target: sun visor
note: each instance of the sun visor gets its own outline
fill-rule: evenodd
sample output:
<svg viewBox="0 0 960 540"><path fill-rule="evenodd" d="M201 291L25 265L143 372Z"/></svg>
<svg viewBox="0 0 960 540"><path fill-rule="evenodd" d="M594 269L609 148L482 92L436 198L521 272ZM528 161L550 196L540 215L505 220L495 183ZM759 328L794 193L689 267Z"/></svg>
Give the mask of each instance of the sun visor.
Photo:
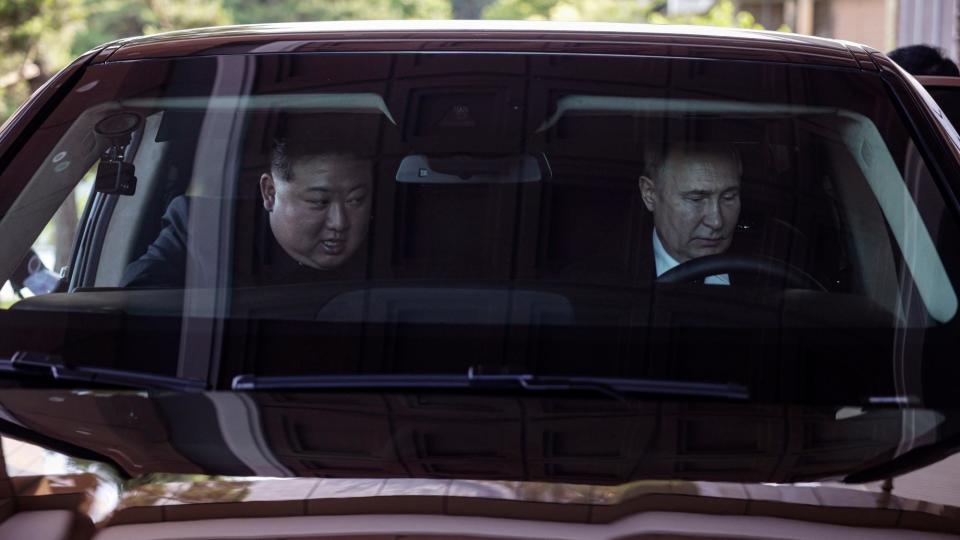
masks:
<svg viewBox="0 0 960 540"><path fill-rule="evenodd" d="M769 103L752 103L732 101L687 99L649 98L614 96L570 95L558 99L555 112L536 129L537 134L555 126L562 117L576 115L646 115L667 116L722 115L725 119L746 117L795 115L800 114L832 114L837 112L836 108Z"/></svg>
<svg viewBox="0 0 960 540"><path fill-rule="evenodd" d="M362 114L382 115L392 124L397 125L396 121L380 95L373 93L330 93L326 94L278 94L251 96L215 96L131 99L121 103L124 108L144 108L165 110L164 118L157 135L157 142L187 137L197 132L206 113L211 111L280 112Z"/></svg>

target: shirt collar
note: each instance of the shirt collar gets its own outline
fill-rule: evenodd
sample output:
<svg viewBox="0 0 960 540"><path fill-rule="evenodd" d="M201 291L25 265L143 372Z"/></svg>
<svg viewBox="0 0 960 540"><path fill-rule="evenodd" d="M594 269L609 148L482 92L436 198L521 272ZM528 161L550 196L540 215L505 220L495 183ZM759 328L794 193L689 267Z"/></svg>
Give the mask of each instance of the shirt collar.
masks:
<svg viewBox="0 0 960 540"><path fill-rule="evenodd" d="M652 233L653 237L653 248L654 252L657 277L681 264L673 258L666 250L659 238L655 228ZM705 284L714 285L730 285L729 274L720 274L707 277L704 281Z"/></svg>
<svg viewBox="0 0 960 540"><path fill-rule="evenodd" d="M674 259L666 250L660 240L655 228L652 233L653 239L653 245L655 260L657 277L679 265L679 262Z"/></svg>

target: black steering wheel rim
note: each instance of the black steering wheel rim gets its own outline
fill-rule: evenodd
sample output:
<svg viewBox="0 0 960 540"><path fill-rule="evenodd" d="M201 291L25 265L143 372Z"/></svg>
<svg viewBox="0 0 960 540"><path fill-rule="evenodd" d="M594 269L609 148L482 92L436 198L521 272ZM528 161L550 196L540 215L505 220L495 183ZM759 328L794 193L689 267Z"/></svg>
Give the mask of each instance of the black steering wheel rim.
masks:
<svg viewBox="0 0 960 540"><path fill-rule="evenodd" d="M666 284L686 283L700 281L709 276L734 273L747 273L764 275L782 279L792 288L814 289L827 293L826 287L810 274L784 260L767 256L725 253L697 258L689 260L660 275L657 279L657 283Z"/></svg>

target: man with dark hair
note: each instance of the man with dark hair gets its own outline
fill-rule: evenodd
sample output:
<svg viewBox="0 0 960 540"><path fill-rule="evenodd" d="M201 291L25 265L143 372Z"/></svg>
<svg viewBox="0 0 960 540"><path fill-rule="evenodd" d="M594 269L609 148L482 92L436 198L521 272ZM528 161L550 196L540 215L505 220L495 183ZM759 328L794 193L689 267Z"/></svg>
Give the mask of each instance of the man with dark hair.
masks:
<svg viewBox="0 0 960 540"><path fill-rule="evenodd" d="M268 212L270 227L277 242L290 257L302 265L321 270L329 270L340 266L352 257L365 240L370 219L372 180L370 161L349 153L291 154L289 143L279 142L275 147L270 171L260 177L260 188L264 209Z"/></svg>
<svg viewBox="0 0 960 540"><path fill-rule="evenodd" d="M303 143L282 139L274 141L270 169L259 178L259 188L269 227L256 249L264 278L272 282L293 282L328 277L348 266L365 242L371 217L373 175L371 159L340 149L327 152L322 140L307 138ZM162 219L162 230L143 255L128 265L121 280L121 287L185 287L188 256L200 268L204 268L202 254L189 251L187 235L190 206L198 203L183 195L170 202Z"/></svg>
<svg viewBox="0 0 960 540"><path fill-rule="evenodd" d="M912 45L898 48L892 51L887 56L911 74L917 76L921 75L942 76L960 76L960 70L956 64L944 54L942 50L926 45Z"/></svg>
<svg viewBox="0 0 960 540"><path fill-rule="evenodd" d="M719 144L676 144L669 147L663 154L653 153L647 155L646 173L638 180L643 203L653 215L652 251L655 276L659 276L680 264L695 258L723 253L730 247L739 217L740 209L740 182L742 167L739 155L733 145ZM704 284L730 285L729 275L724 274L705 278Z"/></svg>

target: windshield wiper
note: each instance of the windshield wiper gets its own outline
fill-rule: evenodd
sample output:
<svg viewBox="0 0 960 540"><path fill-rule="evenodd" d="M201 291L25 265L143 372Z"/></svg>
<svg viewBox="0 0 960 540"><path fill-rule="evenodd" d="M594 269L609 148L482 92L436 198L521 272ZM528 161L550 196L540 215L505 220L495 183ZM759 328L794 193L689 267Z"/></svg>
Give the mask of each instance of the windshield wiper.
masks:
<svg viewBox="0 0 960 540"><path fill-rule="evenodd" d="M378 390L386 389L409 390L445 389L499 390L533 392L562 392L595 391L621 401L629 396L641 395L685 396L745 400L749 399L749 390L742 385L731 383L727 384L631 378L615 378L572 376L542 376L530 374L480 374L471 368L465 375L447 374L416 375L412 374L283 376L257 376L248 374L235 376L231 389L238 391L267 390Z"/></svg>
<svg viewBox="0 0 960 540"><path fill-rule="evenodd" d="M187 379L140 372L104 368L67 365L59 356L33 352L17 351L10 359L0 359L0 376L13 377L37 377L67 382L82 382L97 385L156 390L169 390L185 392L207 391L206 381Z"/></svg>

